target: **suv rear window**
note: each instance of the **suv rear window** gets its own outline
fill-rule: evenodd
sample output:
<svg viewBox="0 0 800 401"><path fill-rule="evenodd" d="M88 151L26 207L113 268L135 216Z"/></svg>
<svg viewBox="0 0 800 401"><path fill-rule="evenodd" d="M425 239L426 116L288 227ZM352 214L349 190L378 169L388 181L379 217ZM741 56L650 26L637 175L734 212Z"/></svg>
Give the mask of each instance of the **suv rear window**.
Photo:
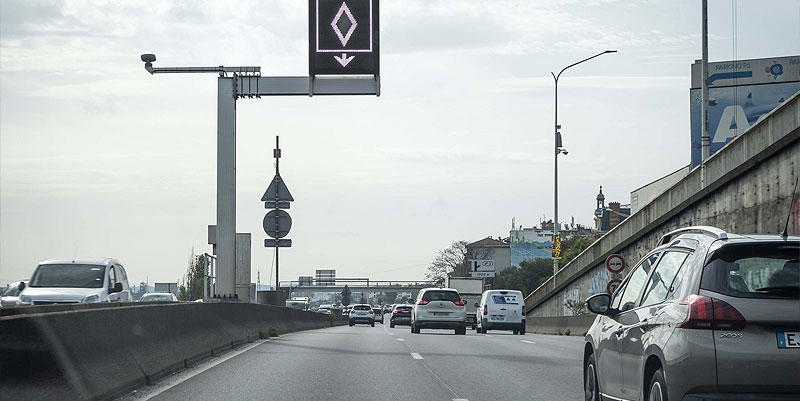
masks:
<svg viewBox="0 0 800 401"><path fill-rule="evenodd" d="M495 304L514 304L514 305L518 304L516 295L514 294L492 294L492 299Z"/></svg>
<svg viewBox="0 0 800 401"><path fill-rule="evenodd" d="M368 311L372 309L370 306L364 305L357 305L353 307L353 309L361 311Z"/></svg>
<svg viewBox="0 0 800 401"><path fill-rule="evenodd" d="M454 291L448 291L434 290L425 292L422 299L426 301L447 301L454 302L460 300L459 294Z"/></svg>
<svg viewBox="0 0 800 401"><path fill-rule="evenodd" d="M402 306L404 307L397 307L396 310L399 311L409 311L413 308L406 306Z"/></svg>
<svg viewBox="0 0 800 401"><path fill-rule="evenodd" d="M715 252L704 270L700 288L735 297L760 298L783 298L800 299L800 263L798 256L800 252L800 244L794 243L778 243L752 244L742 245L729 245L721 248Z"/></svg>

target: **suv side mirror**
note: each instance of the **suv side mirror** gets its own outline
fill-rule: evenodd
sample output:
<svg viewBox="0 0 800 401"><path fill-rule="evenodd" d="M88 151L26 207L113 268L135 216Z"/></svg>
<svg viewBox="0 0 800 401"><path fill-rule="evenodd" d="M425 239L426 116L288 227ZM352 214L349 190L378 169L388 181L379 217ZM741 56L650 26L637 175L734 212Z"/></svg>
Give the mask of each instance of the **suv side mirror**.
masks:
<svg viewBox="0 0 800 401"><path fill-rule="evenodd" d="M606 315L610 314L611 310L610 303L611 305L611 296L607 294L601 293L602 294L597 294L590 297L586 300L586 305L588 310L593 313L601 315Z"/></svg>
<svg viewBox="0 0 800 401"><path fill-rule="evenodd" d="M109 290L109 294L111 293L115 293L120 292L123 290L122 283L118 282L117 282L112 289Z"/></svg>
<svg viewBox="0 0 800 401"><path fill-rule="evenodd" d="M480 304L477 302L475 302L474 305L474 307L478 308L479 306L480 308Z"/></svg>
<svg viewBox="0 0 800 401"><path fill-rule="evenodd" d="M20 282L18 286L19 291L25 290L24 289L26 286L24 282Z"/></svg>

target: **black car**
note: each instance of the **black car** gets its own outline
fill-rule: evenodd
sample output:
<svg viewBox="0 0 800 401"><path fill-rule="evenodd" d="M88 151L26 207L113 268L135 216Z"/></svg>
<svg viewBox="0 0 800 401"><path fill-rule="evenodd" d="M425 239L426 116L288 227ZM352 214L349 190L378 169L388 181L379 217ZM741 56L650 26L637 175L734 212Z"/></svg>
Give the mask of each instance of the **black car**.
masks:
<svg viewBox="0 0 800 401"><path fill-rule="evenodd" d="M391 329L396 325L411 325L411 315L412 305L397 305L391 313L390 324Z"/></svg>

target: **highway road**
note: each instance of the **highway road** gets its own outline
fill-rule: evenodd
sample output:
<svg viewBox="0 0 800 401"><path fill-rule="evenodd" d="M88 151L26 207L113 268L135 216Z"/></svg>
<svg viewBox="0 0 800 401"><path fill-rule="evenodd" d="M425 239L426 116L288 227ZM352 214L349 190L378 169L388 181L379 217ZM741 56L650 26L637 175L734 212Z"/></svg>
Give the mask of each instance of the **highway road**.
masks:
<svg viewBox="0 0 800 401"><path fill-rule="evenodd" d="M125 399L162 401L173 400L331 400L473 400L582 400L582 337L534 335L516 336L504 331L477 334L469 329L466 336L455 336L451 330L423 330L421 334L411 334L407 325L389 329L388 320L386 325L348 327L344 326L289 334L222 356L220 360L208 362L149 387Z"/></svg>

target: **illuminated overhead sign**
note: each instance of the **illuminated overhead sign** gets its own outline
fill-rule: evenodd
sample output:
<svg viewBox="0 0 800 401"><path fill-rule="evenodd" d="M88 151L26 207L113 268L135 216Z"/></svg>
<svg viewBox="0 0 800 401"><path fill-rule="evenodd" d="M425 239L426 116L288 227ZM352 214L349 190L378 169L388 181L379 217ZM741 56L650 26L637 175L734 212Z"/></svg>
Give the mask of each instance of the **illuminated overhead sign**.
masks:
<svg viewBox="0 0 800 401"><path fill-rule="evenodd" d="M309 72L310 76L321 75L341 75L346 74L379 75L379 23L378 0L309 0Z"/></svg>

